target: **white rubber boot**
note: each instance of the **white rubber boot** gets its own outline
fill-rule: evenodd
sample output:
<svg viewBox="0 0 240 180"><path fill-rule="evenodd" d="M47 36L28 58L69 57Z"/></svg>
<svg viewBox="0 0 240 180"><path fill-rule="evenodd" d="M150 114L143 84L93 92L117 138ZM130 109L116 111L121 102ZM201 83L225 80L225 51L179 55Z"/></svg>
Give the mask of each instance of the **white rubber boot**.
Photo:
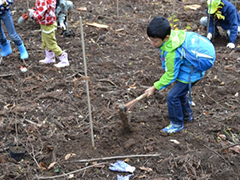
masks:
<svg viewBox="0 0 240 180"><path fill-rule="evenodd" d="M56 66L54 67L61 68L69 66L68 55L66 52L63 52L62 55L61 55L58 57L60 61L59 63L53 65Z"/></svg>
<svg viewBox="0 0 240 180"><path fill-rule="evenodd" d="M45 50L46 55L45 59L39 61L40 64L46 64L55 63L55 53L52 51Z"/></svg>

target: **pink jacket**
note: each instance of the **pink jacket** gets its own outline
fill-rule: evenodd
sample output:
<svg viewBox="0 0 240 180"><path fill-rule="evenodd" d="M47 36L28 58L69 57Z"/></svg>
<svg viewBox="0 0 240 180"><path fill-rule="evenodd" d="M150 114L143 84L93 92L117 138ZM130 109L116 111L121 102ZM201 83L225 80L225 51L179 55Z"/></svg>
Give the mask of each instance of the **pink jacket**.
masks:
<svg viewBox="0 0 240 180"><path fill-rule="evenodd" d="M56 0L37 0L36 3L35 7L36 9L33 14L33 18L40 24L45 25L49 25L53 24L56 20L55 11L56 4Z"/></svg>

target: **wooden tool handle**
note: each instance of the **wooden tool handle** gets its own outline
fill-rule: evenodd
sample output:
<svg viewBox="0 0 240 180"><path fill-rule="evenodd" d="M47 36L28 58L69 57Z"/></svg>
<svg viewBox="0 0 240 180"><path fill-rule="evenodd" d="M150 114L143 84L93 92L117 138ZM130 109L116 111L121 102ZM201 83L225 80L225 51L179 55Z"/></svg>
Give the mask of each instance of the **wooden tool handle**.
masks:
<svg viewBox="0 0 240 180"><path fill-rule="evenodd" d="M146 97L147 97L148 93L146 91L145 93L141 95L135 99L129 102L125 105L126 107L126 109L128 109L135 105L138 101Z"/></svg>

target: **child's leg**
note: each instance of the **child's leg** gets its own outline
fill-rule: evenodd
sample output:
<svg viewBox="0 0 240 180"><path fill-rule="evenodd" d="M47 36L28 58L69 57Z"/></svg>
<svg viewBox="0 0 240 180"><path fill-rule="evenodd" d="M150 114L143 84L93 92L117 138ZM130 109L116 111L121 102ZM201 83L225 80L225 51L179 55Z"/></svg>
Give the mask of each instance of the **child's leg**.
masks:
<svg viewBox="0 0 240 180"><path fill-rule="evenodd" d="M2 17L1 15L0 17L0 43L1 45L5 45L9 42L8 41L4 32L2 25L2 19L1 21Z"/></svg>
<svg viewBox="0 0 240 180"><path fill-rule="evenodd" d="M4 32L2 25L2 19L4 19L4 17L2 14L0 17L0 39L1 55L3 57L5 57L11 54L12 52L12 50L11 45L9 40L7 40L7 38Z"/></svg>
<svg viewBox="0 0 240 180"><path fill-rule="evenodd" d="M187 98L188 88L188 84L185 84L177 81L174 87L172 88L167 97L167 102L168 108L169 118L174 125L183 125L184 123L183 118L184 120L184 110L190 111L190 107ZM184 107L183 109L183 104L182 104L183 100L185 102Z"/></svg>
<svg viewBox="0 0 240 180"><path fill-rule="evenodd" d="M182 107L183 113L183 120L190 121L194 120L193 119L193 113L190 107L189 101L187 95L186 95L181 98L180 99Z"/></svg>
<svg viewBox="0 0 240 180"><path fill-rule="evenodd" d="M42 48L44 48L48 50L49 51L50 51L54 52L56 56L60 56L63 52L61 48L58 46L55 35L55 31L50 32L52 33L46 33L42 32Z"/></svg>
<svg viewBox="0 0 240 180"><path fill-rule="evenodd" d="M183 113L183 118L186 122L187 121L191 122L193 119L193 113L190 106L188 97L186 96L188 95L186 95L182 97L181 100L182 107ZM195 81L197 82L191 83L191 87L192 87L199 81Z"/></svg>
<svg viewBox="0 0 240 180"><path fill-rule="evenodd" d="M184 112L185 108L189 107L188 111L190 108L190 107L186 98L188 97L186 97L188 90L188 84L185 84L177 81L175 85L170 91L167 97L168 113L169 114L170 124L161 131L164 133L175 133L184 129ZM186 101L184 108L183 107L182 102L183 100Z"/></svg>
<svg viewBox="0 0 240 180"><path fill-rule="evenodd" d="M44 59L39 61L40 64L46 64L55 63L55 55L54 51L51 50L51 46L48 44L52 37L50 35L48 38L48 34L42 31L41 35L42 43L42 48L45 49L45 57ZM62 52L60 48L59 53L61 53ZM53 40L53 41L57 41L55 40L57 39Z"/></svg>
<svg viewBox="0 0 240 180"><path fill-rule="evenodd" d="M52 33L42 33L43 48L44 47L46 47L47 50L50 51L54 52L57 57L59 58L60 62L54 65L59 68L70 66L69 65L67 53L62 51L62 49L58 46L55 35L55 31L50 32Z"/></svg>
<svg viewBox="0 0 240 180"><path fill-rule="evenodd" d="M7 11L7 12L2 14L3 17L2 20L3 21L6 28L8 34L10 38L15 44L15 45L19 46L23 44L21 43L23 43L21 39L15 30L15 29L12 18L11 11Z"/></svg>
<svg viewBox="0 0 240 180"><path fill-rule="evenodd" d="M10 38L15 44L18 48L20 52L20 58L23 59L28 59L28 54L24 45L21 39L15 30L14 24L13 23L11 11L10 10L2 14L3 18L2 19L3 21L7 31Z"/></svg>

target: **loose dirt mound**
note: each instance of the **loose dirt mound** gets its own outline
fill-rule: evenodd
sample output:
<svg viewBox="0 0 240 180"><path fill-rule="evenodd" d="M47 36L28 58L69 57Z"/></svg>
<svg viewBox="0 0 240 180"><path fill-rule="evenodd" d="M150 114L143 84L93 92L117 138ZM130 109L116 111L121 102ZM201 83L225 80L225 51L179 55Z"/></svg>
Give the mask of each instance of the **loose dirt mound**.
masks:
<svg viewBox="0 0 240 180"><path fill-rule="evenodd" d="M141 101L127 113L132 132L124 133L117 107L132 100L141 94L159 78L163 72L161 68L159 51L151 47L146 35L146 28L150 20L156 15L171 17L173 10L173 5L171 1L144 1L140 0L120 1L117 7L117 1L108 0L98 1L73 1L74 7L69 23L76 36L63 37L60 28L57 32L58 45L68 52L70 63L70 67L59 70L52 65L39 65L38 61L44 58L44 52L41 48L41 38L38 25L29 19L23 26L16 25L18 18L27 10L25 1L19 0L14 2L12 8L15 27L27 47L30 57L25 63L19 60L19 53L16 47L12 42L13 54L3 59L0 68L0 82L1 86L0 105L0 179L67 179L74 175L73 179L117 179L117 174L126 175L121 173L113 172L108 169L110 164L120 160L125 160L136 169L131 179L156 179L160 180L175 179L212 179L237 180L240 176L240 159L238 146L240 140L239 135L240 123L239 119L240 63L239 53L225 48L227 41L225 35L215 40L217 59L214 67L208 71L205 76L193 89L193 99L196 104L193 108L194 114L194 121L186 124L183 132L169 136L162 136L159 131L169 123L166 102L166 96L171 86L162 92ZM176 1L175 10L178 28L183 29L189 25L192 31L205 35L206 31L199 23L200 17L204 16L206 11L206 5L202 5L199 10L184 10L184 5L197 4L196 0L189 2ZM16 142L16 138L26 147L27 152L22 161L17 162L9 157L9 144ZM79 20L80 14L83 19L86 57L88 71L85 77ZM109 25L108 29L98 28L85 24L94 22ZM92 116L95 148L92 148L91 130L89 120ZM91 107L91 115L89 112L86 85L88 84ZM29 70L24 74L18 69L22 65L26 66ZM83 12L77 11L81 7L87 7L87 11ZM16 136L16 125L18 132Z"/></svg>

